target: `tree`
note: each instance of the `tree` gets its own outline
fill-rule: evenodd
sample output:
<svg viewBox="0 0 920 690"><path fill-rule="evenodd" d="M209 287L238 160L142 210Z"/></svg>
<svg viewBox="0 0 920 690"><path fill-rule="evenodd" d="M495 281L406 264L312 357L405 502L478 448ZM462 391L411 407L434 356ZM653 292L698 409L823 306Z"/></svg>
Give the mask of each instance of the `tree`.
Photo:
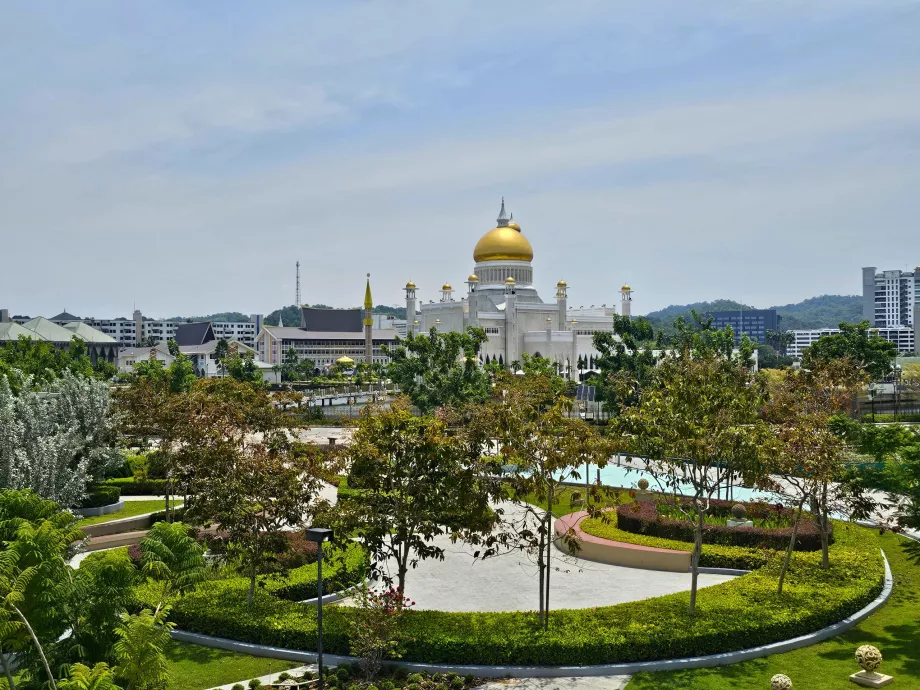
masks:
<svg viewBox="0 0 920 690"><path fill-rule="evenodd" d="M399 397L386 409L369 406L362 411L352 443L346 452L352 468L348 480L354 494L338 505L337 531L341 534L356 534L373 557L375 569L380 569L388 559L395 564L397 591L405 593L407 571L422 560L444 558L444 549L430 541L438 535L488 530L492 523L488 507L489 487L478 446L467 444L461 436L449 434L444 418L412 415L407 398Z"/></svg>
<svg viewBox="0 0 920 690"><path fill-rule="evenodd" d="M169 679L168 665L164 650L170 639L170 631L175 625L166 621L168 606L155 614L148 609L144 609L138 614L124 617L122 624L116 631L119 638L114 647L117 664L115 670L117 677L126 681L125 690L163 690Z"/></svg>
<svg viewBox="0 0 920 690"><path fill-rule="evenodd" d="M539 582L539 620L541 627L547 628L550 603L550 581L552 553L555 541L552 510L563 482L580 481L583 464L591 462L603 467L613 449L611 443L581 419L568 417L571 404L549 375L514 376L504 373L496 379L495 394L491 400L474 411L468 434L475 440L470 447L477 448L495 441L500 451L500 462L511 471L503 476L507 499L517 504L518 510L508 513L499 508L501 523L496 532L467 539L484 548L476 556L492 557L511 549L535 555ZM599 514L598 501L585 505L592 515ZM576 544L571 534L561 537L570 546ZM546 504L550 508L545 511L532 505L534 501Z"/></svg>
<svg viewBox="0 0 920 690"><path fill-rule="evenodd" d="M0 377L0 487L20 489L30 488L40 495L69 507L76 506L84 498L88 481L100 479L123 460L115 447L115 432L109 412L109 389L105 383L81 377L66 371L48 385L46 392L34 391L31 378L26 378L21 393L15 396L6 377Z"/></svg>
<svg viewBox="0 0 920 690"><path fill-rule="evenodd" d="M30 378L32 386L41 387L46 386L65 372L88 378L106 379L111 378L113 368L103 361L98 367L94 367L88 354L84 340L74 336L66 349L59 349L51 342L36 340L26 336L20 336L16 342L0 344L0 376L5 375L10 379L11 388L18 393L23 379Z"/></svg>
<svg viewBox="0 0 920 690"><path fill-rule="evenodd" d="M771 391L770 400L765 412L768 420L773 423L778 442L778 450L772 472L782 478L782 485L776 488L783 494L790 496L795 510L795 520L778 581L778 593L782 594L784 580L790 564L805 504L810 503L816 508L814 518L822 537L822 566L829 568L829 497L831 493L831 481L840 476L844 455L844 441L831 427L832 418L846 409L850 401L858 372L850 360L837 360L816 370L787 371Z"/></svg>
<svg viewBox="0 0 920 690"><path fill-rule="evenodd" d="M612 332L596 332L593 337L594 348L600 353L595 362L597 374L591 377L590 383L596 387L595 399L602 403L610 416L618 416L624 408L635 405L642 390L650 380L657 361L653 348L655 333L650 323L641 317L633 319L628 316L614 315Z"/></svg>
<svg viewBox="0 0 920 690"><path fill-rule="evenodd" d="M897 347L892 343L877 335L870 334L871 327L869 321L863 321L856 324L851 324L843 322L839 324L840 333L823 335L805 349L802 359L802 366L808 369L812 369L829 360L849 358L874 381L882 380L892 371L894 359L898 353Z"/></svg>
<svg viewBox="0 0 920 690"><path fill-rule="evenodd" d="M478 365L479 352L486 339L485 331L480 328L468 328L465 333L451 332L442 333L433 328L428 334L416 334L410 331L405 340L397 338L397 344L393 349L383 345L384 353L391 357L386 373L410 398L412 402L424 415L443 405L485 400L489 390L489 377Z"/></svg>
<svg viewBox="0 0 920 690"><path fill-rule="evenodd" d="M43 677L54 685L44 645L60 639L69 624L59 604L69 598L71 590L68 566L64 558L71 544L82 537L82 532L75 528L75 519L71 513L60 509L57 503L43 499L31 491L3 490L0 494L0 655L10 688L15 688L9 662L13 660L33 678Z"/></svg>
<svg viewBox="0 0 920 690"><path fill-rule="evenodd" d="M88 666L79 663L70 667L70 678L62 680L58 683L59 690L122 690L115 682L115 676L105 662L99 662L91 670Z"/></svg>
<svg viewBox="0 0 920 690"><path fill-rule="evenodd" d="M189 533L189 528L181 522L174 523L158 522L148 532L140 542L143 572L161 586L159 599L153 615L157 615L167 601L176 594L180 594L205 579L206 571L204 557L204 548Z"/></svg>
<svg viewBox="0 0 920 690"><path fill-rule="evenodd" d="M231 353L225 361L224 365L227 371L233 379L239 382L246 382L253 385L263 385L264 381L262 374L255 363L254 353L249 349L241 354L235 351Z"/></svg>
<svg viewBox="0 0 920 690"><path fill-rule="evenodd" d="M223 338L219 338L215 346L214 357L221 372L222 377L225 373L225 361L230 353L227 339Z"/></svg>
<svg viewBox="0 0 920 690"><path fill-rule="evenodd" d="M762 481L766 474L765 457L771 447L772 438L760 415L766 396L764 382L750 372L752 344L743 336L738 357L732 355L734 336L730 328L718 332L707 328L695 330L682 323L677 323L676 348L664 356L654 374L653 381L642 393L637 405L624 411L618 426L627 439L631 452L644 458L647 469L663 489L672 494L672 502L695 526L694 548L691 557L690 615L695 615L699 562L702 550L703 528L713 498L729 478L739 475L750 485ZM684 487L691 492L686 501L681 494Z"/></svg>

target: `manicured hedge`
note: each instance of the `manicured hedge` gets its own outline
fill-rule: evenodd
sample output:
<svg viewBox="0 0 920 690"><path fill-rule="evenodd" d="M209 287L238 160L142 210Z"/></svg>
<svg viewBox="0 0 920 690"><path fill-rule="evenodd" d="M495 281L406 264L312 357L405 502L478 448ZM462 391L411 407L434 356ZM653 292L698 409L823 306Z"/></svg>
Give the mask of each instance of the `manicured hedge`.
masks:
<svg viewBox="0 0 920 690"><path fill-rule="evenodd" d="M877 538L870 530L838 524L838 541L832 548L830 570L820 570L820 553L795 553L783 597L775 594L779 555L774 556L757 572L699 591L697 617L688 617L688 592L614 606L551 612L549 631L540 631L534 613L458 613L414 610L407 618L408 647L403 659L444 663L576 665L663 659L731 651L790 638L827 626L859 610L878 595L885 580ZM174 603L171 616L180 629L255 643L305 650L316 649L316 609L281 599L266 589L258 589L251 607L246 605L246 590L238 584L208 583ZM324 609L324 648L331 653L348 654L348 629L355 610L337 605ZM411 596L413 575L409 574L407 595Z"/></svg>
<svg viewBox="0 0 920 690"><path fill-rule="evenodd" d="M915 423L920 422L920 414L910 413L912 414L898 414L897 417L893 414L887 413L879 413L874 416L870 413L865 413L862 417L862 422L867 423L875 422L880 423L904 422Z"/></svg>
<svg viewBox="0 0 920 690"><path fill-rule="evenodd" d="M695 534L695 525L687 519L679 520L660 515L656 502L634 502L616 508L618 526L623 531L674 540L692 542ZM793 527L771 529L757 528L734 528L723 525L705 524L703 528L703 543L758 548L787 549ZM813 520L804 518L800 521L796 539L796 550L813 551L821 548L820 534ZM794 512L788 508L746 504L750 512L768 510L781 514L791 520ZM717 500L711 502L711 514L727 516L734 502Z"/></svg>
<svg viewBox="0 0 920 690"><path fill-rule="evenodd" d="M132 477L116 478L106 480L102 485L118 487L121 491L121 495L131 496L142 495L165 495L167 488L167 480L163 479L149 479L138 482Z"/></svg>
<svg viewBox="0 0 920 690"><path fill-rule="evenodd" d="M116 503L120 500L121 492L119 486L112 486L104 484L97 484L88 489L86 498L80 504L79 508L94 508L111 505Z"/></svg>

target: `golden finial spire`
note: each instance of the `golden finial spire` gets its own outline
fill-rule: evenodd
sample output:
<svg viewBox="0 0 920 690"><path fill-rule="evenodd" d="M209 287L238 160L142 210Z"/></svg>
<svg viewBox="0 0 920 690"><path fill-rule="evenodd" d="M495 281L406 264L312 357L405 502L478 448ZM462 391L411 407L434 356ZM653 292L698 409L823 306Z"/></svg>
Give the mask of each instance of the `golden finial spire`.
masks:
<svg viewBox="0 0 920 690"><path fill-rule="evenodd" d="M370 274L368 272L367 279L366 288L364 302L364 307L367 309L373 309L373 303L369 281Z"/></svg>

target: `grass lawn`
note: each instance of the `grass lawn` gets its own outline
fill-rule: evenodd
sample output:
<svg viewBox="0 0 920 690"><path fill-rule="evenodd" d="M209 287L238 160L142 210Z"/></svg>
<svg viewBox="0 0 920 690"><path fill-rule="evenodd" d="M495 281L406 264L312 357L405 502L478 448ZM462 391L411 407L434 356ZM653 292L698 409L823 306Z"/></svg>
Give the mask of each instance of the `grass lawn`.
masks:
<svg viewBox="0 0 920 690"><path fill-rule="evenodd" d="M724 667L680 671L636 674L628 685L628 690L761 690L769 687L770 678L776 673L784 673L792 679L794 687L812 690L827 690L858 687L848 681L848 675L860 670L853 656L858 645L869 644L879 647L884 657L880 671L894 677L894 688L920 688L920 544L888 533L877 538L889 561L895 581L893 593L885 606L849 632L822 643L791 652Z"/></svg>
<svg viewBox="0 0 920 690"><path fill-rule="evenodd" d="M284 671L302 665L293 662L253 656L186 643L171 641L166 650L170 679L166 690L203 690L219 685L241 681L246 687L248 679L272 673Z"/></svg>
<svg viewBox="0 0 920 690"><path fill-rule="evenodd" d="M571 506L571 496L574 491L579 491L583 500L586 496L584 487L577 487L565 486L554 498L553 514L557 517L584 510L584 506ZM613 495L608 496L602 492L610 489L601 486L599 497L605 507L631 502L632 500L627 491L620 491L618 499L614 499ZM536 496L532 494L525 497L526 502L546 510L547 505L545 500L538 500Z"/></svg>
<svg viewBox="0 0 920 690"><path fill-rule="evenodd" d="M165 499L159 499L155 500L125 501L125 507L121 510L106 515L89 517L84 518L78 521L77 527L82 527L105 522L161 511L165 509ZM177 507L183 504L180 502L172 502L172 507Z"/></svg>

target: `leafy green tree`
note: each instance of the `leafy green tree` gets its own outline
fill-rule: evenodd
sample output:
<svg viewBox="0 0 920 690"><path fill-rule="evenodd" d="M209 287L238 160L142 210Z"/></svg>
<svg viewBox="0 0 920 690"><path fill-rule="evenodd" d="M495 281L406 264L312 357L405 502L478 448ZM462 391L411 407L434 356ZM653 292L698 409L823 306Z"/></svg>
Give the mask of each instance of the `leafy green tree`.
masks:
<svg viewBox="0 0 920 690"><path fill-rule="evenodd" d="M83 340L74 336L67 349L59 349L51 342L36 340L21 335L17 342L0 345L0 375L6 375L10 380L11 387L15 392L19 391L24 380L29 379L32 386L39 388L46 386L65 372L69 372L78 376L105 379L111 378L113 368L106 366L105 362L94 368Z"/></svg>
<svg viewBox="0 0 920 690"><path fill-rule="evenodd" d="M623 408L635 405L642 390L650 380L657 361L653 348L655 333L650 323L641 317L633 319L628 316L614 315L612 331L596 332L593 337L594 348L600 353L595 362L597 374L591 377L590 383L596 387L595 398L611 416L617 416Z"/></svg>
<svg viewBox="0 0 920 690"><path fill-rule="evenodd" d="M749 486L763 481L767 474L766 460L772 449L773 439L761 415L766 398L764 381L750 372L752 345L746 337L742 338L739 356L733 356L734 337L730 328L718 332L708 328L696 329L677 320L675 341L677 346L663 357L636 405L625 410L619 420L618 429L627 441L630 452L644 459L649 473L664 491L671 493L673 502L695 526L695 537L691 560L690 614L695 615L699 566L705 521L713 498L730 477L741 476Z"/></svg>
<svg viewBox="0 0 920 690"><path fill-rule="evenodd" d="M398 590L405 593L407 571L423 560L444 558L443 548L431 542L435 536L460 532L488 530L492 519L488 510L489 487L478 446L469 444L456 435L449 434L444 418L413 415L406 397L399 397L386 409L369 406L362 411L353 440L346 453L351 465L348 487L355 490L352 496L337 505L337 533L356 535L372 555L375 569L382 570L386 561L392 561Z"/></svg>
<svg viewBox="0 0 920 690"><path fill-rule="evenodd" d="M220 337L215 345L214 358L223 376L225 373L225 361L230 354L228 340Z"/></svg>
<svg viewBox="0 0 920 690"><path fill-rule="evenodd" d="M857 324L839 323L840 333L823 335L805 349L802 359L803 367L810 369L830 360L848 358L854 362L874 381L882 380L892 371L895 357L898 353L897 347L892 343L877 335L871 334L871 327L869 321L863 321Z"/></svg>
<svg viewBox="0 0 920 690"><path fill-rule="evenodd" d="M542 375L517 376L504 372L496 378L493 398L486 404L476 406L466 435L479 441L468 445L478 450L495 440L500 451L500 459L506 471L503 477L505 497L517 505L517 510L510 513L498 508L500 523L497 530L484 538L474 535L466 539L483 547L476 555L480 557L493 557L512 549L535 555L538 572L540 626L546 629L549 622L551 562L554 545L558 540L574 547L575 541L572 535L555 536L552 510L537 509L533 502L554 506L565 482L580 481L583 477L581 470L588 461L604 467L614 446L583 420L567 415L572 403L554 383L553 377ZM585 506L593 516L599 513L596 502Z"/></svg>
<svg viewBox="0 0 920 690"><path fill-rule="evenodd" d="M160 596L154 614L158 614L166 602L172 597L183 592L205 579L206 572L203 547L190 535L188 527L180 522L174 523L158 522L148 532L140 542L142 557L142 571L160 585Z"/></svg>
<svg viewBox="0 0 920 690"><path fill-rule="evenodd" d="M261 385L265 382L261 372L255 364L254 354L250 349L240 354L235 352L230 354L225 361L225 366L226 370L235 381L257 385Z"/></svg>
<svg viewBox="0 0 920 690"><path fill-rule="evenodd" d="M383 345L384 353L391 357L386 373L425 415L440 406L485 400L489 392L489 376L479 365L478 358L482 344L487 340L484 329L469 327L465 333L451 332L439 332L433 327L428 335L409 332L405 340L399 339L394 349Z"/></svg>
<svg viewBox="0 0 920 690"><path fill-rule="evenodd" d="M115 668L116 676L125 682L124 690L164 690L169 679L168 663L164 651L170 640L170 631L175 625L166 621L168 606L155 614L148 609L144 609L138 614L125 617L121 625L116 631L119 638L114 647L117 664Z"/></svg>
<svg viewBox="0 0 920 690"><path fill-rule="evenodd" d="M116 684L114 675L105 662L99 662L91 670L88 666L79 663L70 667L70 678L59 681L58 690L123 690Z"/></svg>

